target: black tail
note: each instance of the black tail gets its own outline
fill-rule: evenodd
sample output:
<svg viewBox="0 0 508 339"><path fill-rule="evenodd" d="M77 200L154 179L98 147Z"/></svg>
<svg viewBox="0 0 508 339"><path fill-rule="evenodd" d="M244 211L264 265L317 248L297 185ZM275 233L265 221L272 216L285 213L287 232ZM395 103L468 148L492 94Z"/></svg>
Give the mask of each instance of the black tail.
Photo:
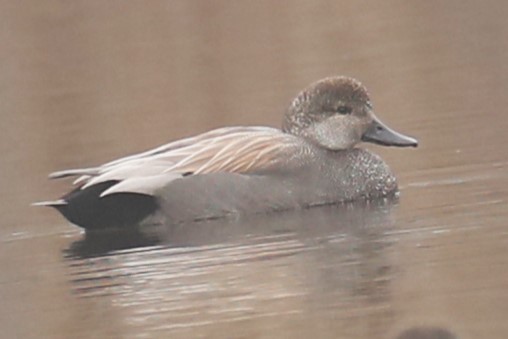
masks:
<svg viewBox="0 0 508 339"><path fill-rule="evenodd" d="M146 195L134 193L118 193L100 197L101 193L117 183L119 181L107 181L83 189L77 188L65 195L59 200L54 202L42 203L55 208L66 218L72 223L88 230L99 230L113 228L127 228L136 225L147 216L155 211L157 204L154 197Z"/></svg>

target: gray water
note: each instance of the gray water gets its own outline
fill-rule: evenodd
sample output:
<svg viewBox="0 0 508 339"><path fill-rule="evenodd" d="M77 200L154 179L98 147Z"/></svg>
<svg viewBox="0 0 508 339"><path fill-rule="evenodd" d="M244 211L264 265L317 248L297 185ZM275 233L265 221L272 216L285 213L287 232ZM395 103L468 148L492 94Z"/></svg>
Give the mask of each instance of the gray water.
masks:
<svg viewBox="0 0 508 339"><path fill-rule="evenodd" d="M506 338L508 334L508 152L508 121L506 109L508 102L508 5L503 1L313 1L243 1L52 1L4 1L0 3L0 181L3 200L0 209L0 337L39 338L152 338L397 338L403 331L421 326L440 329L457 338ZM378 116L390 126L420 139L419 149L395 149L364 145L382 156L397 174L401 188L400 200L327 207L234 220L181 225L156 238L134 235L86 236L52 210L29 207L30 202L58 197L70 187L68 182L47 182L46 173L61 169L95 165L172 140L224 125L278 125L288 101L301 89L317 79L336 74L355 76L369 88Z"/></svg>

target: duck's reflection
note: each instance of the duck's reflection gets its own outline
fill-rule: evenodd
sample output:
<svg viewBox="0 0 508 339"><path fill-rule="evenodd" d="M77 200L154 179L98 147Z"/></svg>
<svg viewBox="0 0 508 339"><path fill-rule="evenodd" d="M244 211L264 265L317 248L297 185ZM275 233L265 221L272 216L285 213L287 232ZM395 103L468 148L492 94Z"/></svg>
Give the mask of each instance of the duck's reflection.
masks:
<svg viewBox="0 0 508 339"><path fill-rule="evenodd" d="M359 315L391 318L389 308L385 307L389 298L390 264L385 251L389 243L385 235L392 227L391 215L394 199L317 208L296 212L258 216L240 220L219 220L168 227L155 227L138 232L100 236L88 236L72 245L67 251L74 292L80 297L111 299L112 313L119 309L127 310L132 324L144 323L143 332L152 328L168 330L186 328L194 334L202 327L215 327L226 322L242 323L242 331L252 331L259 326L284 326L279 320L309 322L309 336L316 323L324 332L337 333L355 324L351 320L352 315ZM370 334L384 332L386 322L376 320L374 326L368 327ZM365 319L357 324L365 329ZM244 321L249 318L248 326Z"/></svg>
<svg viewBox="0 0 508 339"><path fill-rule="evenodd" d="M83 239L81 239L72 243L69 248L64 251L64 256L69 259L74 260L111 255L114 255L117 251L153 246L160 243L160 239L148 236L136 229L132 229L125 231L119 231L117 230L105 232L93 232L85 233Z"/></svg>

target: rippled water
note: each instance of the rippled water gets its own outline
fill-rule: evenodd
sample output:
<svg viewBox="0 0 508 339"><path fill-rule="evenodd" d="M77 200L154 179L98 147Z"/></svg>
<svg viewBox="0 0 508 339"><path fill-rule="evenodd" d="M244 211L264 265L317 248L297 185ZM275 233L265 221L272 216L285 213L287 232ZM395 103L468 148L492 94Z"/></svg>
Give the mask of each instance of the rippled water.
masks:
<svg viewBox="0 0 508 339"><path fill-rule="evenodd" d="M508 75L508 7L502 1L356 2L239 2L227 1L163 2L81 1L71 2L53 1L1 2L0 91L0 181L4 198L0 210L0 325L3 337L248 338L424 338L506 338L508 334L508 209L507 105ZM399 178L401 193L399 200L334 206L241 219L189 224L151 234L106 234L92 237L69 225L53 211L28 207L31 202L60 196L68 187L68 183L46 182L46 174L54 170L96 164L218 126L248 124L278 126L284 108L294 94L314 80L336 73L358 77L370 90L378 116L395 129L418 137L421 145L416 151L367 146L386 159Z"/></svg>

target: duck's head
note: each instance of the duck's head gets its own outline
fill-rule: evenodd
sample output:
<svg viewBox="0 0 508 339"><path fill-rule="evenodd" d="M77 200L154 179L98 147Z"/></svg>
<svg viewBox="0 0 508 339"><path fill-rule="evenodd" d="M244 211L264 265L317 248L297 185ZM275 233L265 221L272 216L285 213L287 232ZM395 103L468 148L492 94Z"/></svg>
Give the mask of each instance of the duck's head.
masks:
<svg viewBox="0 0 508 339"><path fill-rule="evenodd" d="M367 90L360 82L352 78L340 76L324 79L312 84L293 99L284 118L282 129L288 133L302 137L320 146L330 150L342 150L352 148L361 141L370 142L382 145L403 147L410 146L417 147L417 140L394 131L386 126L375 116Z"/></svg>

